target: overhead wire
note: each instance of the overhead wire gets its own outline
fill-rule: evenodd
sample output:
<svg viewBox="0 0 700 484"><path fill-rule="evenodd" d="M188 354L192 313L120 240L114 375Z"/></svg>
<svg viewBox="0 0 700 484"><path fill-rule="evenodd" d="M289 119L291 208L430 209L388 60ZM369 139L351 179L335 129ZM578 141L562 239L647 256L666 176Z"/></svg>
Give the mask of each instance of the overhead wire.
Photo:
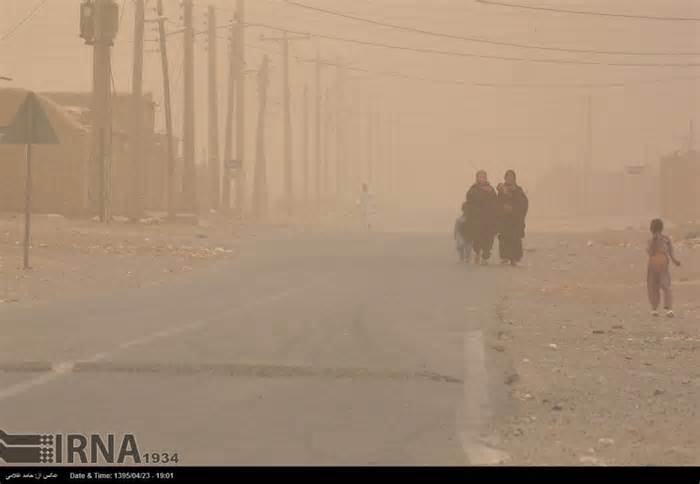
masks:
<svg viewBox="0 0 700 484"><path fill-rule="evenodd" d="M582 54L615 55L644 56L699 56L700 52L658 51L603 50L599 49L590 49L537 45L495 40L481 37L465 36L407 26L355 15L328 9L313 6L293 0L284 0L285 4L328 15L364 23L422 35L498 46L557 52L564 52Z"/></svg>

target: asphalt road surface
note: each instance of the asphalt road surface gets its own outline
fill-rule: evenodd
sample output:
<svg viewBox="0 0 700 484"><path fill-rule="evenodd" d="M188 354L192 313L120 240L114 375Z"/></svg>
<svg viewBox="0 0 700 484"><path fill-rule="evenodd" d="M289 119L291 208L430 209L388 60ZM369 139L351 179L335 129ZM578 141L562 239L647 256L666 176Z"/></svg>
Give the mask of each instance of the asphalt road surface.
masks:
<svg viewBox="0 0 700 484"><path fill-rule="evenodd" d="M325 234L254 241L243 247L240 258L202 269L164 285L66 300L59 295L48 303L6 305L0 314L0 422L7 433L135 434L141 452L177 452L181 465L349 465L480 464L499 459L497 452L479 445L479 430L500 410L499 385L491 374L485 334L494 323L494 308L508 287L507 270L458 265L449 234Z"/></svg>

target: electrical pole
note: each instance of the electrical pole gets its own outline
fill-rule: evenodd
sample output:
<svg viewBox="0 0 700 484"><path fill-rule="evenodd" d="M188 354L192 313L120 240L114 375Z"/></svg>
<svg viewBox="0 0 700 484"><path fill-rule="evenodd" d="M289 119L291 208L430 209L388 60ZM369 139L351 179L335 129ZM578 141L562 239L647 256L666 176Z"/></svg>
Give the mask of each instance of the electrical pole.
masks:
<svg viewBox="0 0 700 484"><path fill-rule="evenodd" d="M259 104L256 135L256 161L254 173L253 200L253 213L258 220L266 217L268 205L267 186L267 176L265 150L265 123L267 100L267 91L269 83L269 59L267 55L264 55L261 67L257 74Z"/></svg>
<svg viewBox="0 0 700 484"><path fill-rule="evenodd" d="M196 195L197 177L195 161L195 135L194 62L194 39L193 16L193 5L192 0L183 0L184 16L184 55L183 59L184 67L184 105L183 128L183 156L184 160L183 181L183 204L185 209L193 213L197 212L197 202Z"/></svg>
<svg viewBox="0 0 700 484"><path fill-rule="evenodd" d="M345 181L346 171L344 160L345 153L344 150L344 139L343 135L344 123L344 68L338 59L337 64L336 101L336 120L335 125L336 133L336 169L335 173L336 191L336 200L340 201L343 191L343 185Z"/></svg>
<svg viewBox="0 0 700 484"><path fill-rule="evenodd" d="M367 182L371 188L372 185L373 177L373 151L374 145L373 134L373 122L374 120L371 101L370 100L368 104L367 119L367 147L366 145L367 153Z"/></svg>
<svg viewBox="0 0 700 484"><path fill-rule="evenodd" d="M284 30L283 37L283 81L284 99L283 103L284 115L284 149L285 171L284 175L285 179L285 201L287 212L291 215L294 209L293 178L292 151L291 116L290 95L289 64L289 42L288 33Z"/></svg>
<svg viewBox="0 0 700 484"><path fill-rule="evenodd" d="M303 94L303 158L304 162L303 179L304 202L308 205L309 197L309 119L309 104L308 85L305 84Z"/></svg>
<svg viewBox="0 0 700 484"><path fill-rule="evenodd" d="M237 19L238 25L236 29L236 36L234 43L238 53L236 65L237 76L236 91L236 139L237 159L240 165L236 180L236 211L240 218L244 215L246 195L245 191L246 187L245 134L245 65L246 61L245 48L245 0L237 0Z"/></svg>
<svg viewBox="0 0 700 484"><path fill-rule="evenodd" d="M332 129L331 125L332 121L330 106L330 89L326 88L325 94L324 113L323 145L323 157L322 161L323 165L323 196L328 197L330 193L329 186L329 146Z"/></svg>
<svg viewBox="0 0 700 484"><path fill-rule="evenodd" d="M168 218L173 220L176 214L175 207L175 163L173 133L172 120L172 109L169 70L165 24L163 0L158 0L157 7L157 11L159 31L159 41L161 56L165 113L165 122L167 149L167 204Z"/></svg>
<svg viewBox="0 0 700 484"><path fill-rule="evenodd" d="M590 210L590 186L592 171L593 136L592 127L592 95L590 92L586 98L586 136L584 157L583 180L582 188L583 192L582 197L582 211L586 212L586 211Z"/></svg>
<svg viewBox="0 0 700 484"><path fill-rule="evenodd" d="M262 37L262 41L269 41L278 42L282 44L283 66L283 108L284 138L284 162L285 208L289 214L292 214L294 209L294 200L293 177L294 174L292 156L293 151L292 142L291 104L290 72L289 45L292 40L305 40L309 38L309 35L290 36L288 32L283 29L281 38L267 37Z"/></svg>
<svg viewBox="0 0 700 484"><path fill-rule="evenodd" d="M118 29L118 7L113 0L96 0L94 4L81 5L81 35L88 45L93 45L93 82L92 105L92 160L90 173L89 194L91 209L97 211L100 222L109 222L109 205L111 178L111 63L111 48Z"/></svg>
<svg viewBox="0 0 700 484"><path fill-rule="evenodd" d="M145 171L143 166L145 161L143 154L143 80L145 13L145 0L135 0L134 47L132 81L132 108L131 131L131 173L130 194L127 204L128 219L133 222L138 222L143 216L143 175Z"/></svg>
<svg viewBox="0 0 700 484"><path fill-rule="evenodd" d="M317 38L316 43L316 54L315 77L316 94L315 117L315 195L316 209L320 209L321 183L321 106L322 102L321 83L321 63L319 41Z"/></svg>
<svg viewBox="0 0 700 484"><path fill-rule="evenodd" d="M227 97L226 118L224 152L224 161L229 163L232 159L233 153L233 120L235 99L236 73L236 30L239 26L232 20L230 39L228 93ZM224 178L223 176L222 197L222 205L227 212L231 207L231 173L226 169Z"/></svg>
<svg viewBox="0 0 700 484"><path fill-rule="evenodd" d="M214 6L208 6L208 98L209 104L208 135L208 146L209 180L210 184L209 191L209 208L218 210L220 201L220 179L219 138L218 111L217 66L217 29L216 12Z"/></svg>

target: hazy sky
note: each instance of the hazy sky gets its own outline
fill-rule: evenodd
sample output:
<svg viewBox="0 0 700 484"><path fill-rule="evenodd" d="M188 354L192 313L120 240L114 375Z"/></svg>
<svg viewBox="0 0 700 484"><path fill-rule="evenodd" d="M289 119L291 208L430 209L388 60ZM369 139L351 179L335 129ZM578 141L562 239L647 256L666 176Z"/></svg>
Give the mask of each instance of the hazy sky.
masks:
<svg viewBox="0 0 700 484"><path fill-rule="evenodd" d="M367 79L367 74L352 73L347 88L349 104L355 114L349 143L356 145L355 156L362 157L365 128L361 125L370 98L378 111L395 115L401 127L400 183L417 194L429 184L447 200L471 181L475 167L487 167L499 178L503 169L513 166L528 180L551 164L580 160L584 137L586 90L534 88L524 89L475 87L386 78ZM499 84L564 84L628 82L630 87L593 90L594 164L598 170L642 163L647 152L653 157L681 147L688 125L698 111L697 81L669 79L700 77L699 67L628 67L604 65L563 65L424 54L321 40L321 56L375 71L394 71L411 76ZM463 0L299 0L307 4L388 22L457 35L544 46L623 51L700 52L699 22L673 22L591 17L509 9ZM13 85L38 90L90 90L92 51L78 36L78 0L49 0L35 15L6 39L8 30L16 25L39 0L0 0L0 74L15 78ZM506 47L426 36L324 15L288 5L282 0L248 0L248 20L291 29L414 47L510 57L577 60L614 63L700 63L700 56L647 56L576 54ZM517 0L523 3L586 10L656 15L700 17L700 4L693 0ZM279 185L281 148L279 144L281 79L278 45L260 42L259 34L271 32L251 27L247 35L248 53L249 68L258 67L264 48L270 52L273 69L269 159L273 186ZM114 51L113 71L117 91L130 91L133 18L133 1L125 0L121 28ZM197 37L198 154L206 144L206 95L205 36ZM181 130L181 36L172 36L169 41L177 128ZM300 95L303 82L313 83L311 64L292 63L295 135L300 134ZM161 100L160 58L156 51L146 53L145 87ZM195 1L195 19L200 31L204 26L206 5L221 7L219 23L228 21L236 4L234 0ZM227 32L220 30L220 105L225 99ZM179 0L164 0L173 30L181 22ZM307 58L314 54L312 41L294 42L293 54ZM256 104L254 81L251 77L248 106L252 115ZM335 69L323 68L324 85L333 86ZM147 37L155 40L152 24L147 27ZM659 79L667 82L640 84L634 83Z"/></svg>

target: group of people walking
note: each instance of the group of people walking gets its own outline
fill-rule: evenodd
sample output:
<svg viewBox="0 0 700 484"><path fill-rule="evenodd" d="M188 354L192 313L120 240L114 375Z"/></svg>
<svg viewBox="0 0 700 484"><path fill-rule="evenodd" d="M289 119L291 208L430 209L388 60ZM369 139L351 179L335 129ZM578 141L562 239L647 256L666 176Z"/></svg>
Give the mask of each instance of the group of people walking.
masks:
<svg viewBox="0 0 700 484"><path fill-rule="evenodd" d="M481 170L476 173L476 180L466 194L466 199L462 205L462 213L455 223L454 234L461 261L469 262L474 256L474 263L486 265L490 259L496 235L499 240L499 253L502 263L517 265L523 257L522 241L525 235L525 221L529 206L528 198L522 188L517 184L516 173L509 169L505 174L503 182L497 185L496 189L490 184L486 171Z"/></svg>

